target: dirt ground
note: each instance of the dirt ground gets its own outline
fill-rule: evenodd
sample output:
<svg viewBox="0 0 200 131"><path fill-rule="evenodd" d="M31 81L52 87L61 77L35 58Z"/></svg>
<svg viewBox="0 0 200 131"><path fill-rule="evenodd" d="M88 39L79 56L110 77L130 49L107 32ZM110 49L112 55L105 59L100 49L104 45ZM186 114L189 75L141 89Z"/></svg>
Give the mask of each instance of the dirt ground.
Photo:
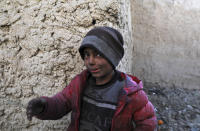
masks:
<svg viewBox="0 0 200 131"><path fill-rule="evenodd" d="M193 90L178 88L162 88L158 86L148 84L148 86L144 86L149 88L144 88L144 89L153 105L155 106L156 113L158 120L162 120L164 122L159 125L158 126L158 131L200 131L200 90L194 89Z"/></svg>

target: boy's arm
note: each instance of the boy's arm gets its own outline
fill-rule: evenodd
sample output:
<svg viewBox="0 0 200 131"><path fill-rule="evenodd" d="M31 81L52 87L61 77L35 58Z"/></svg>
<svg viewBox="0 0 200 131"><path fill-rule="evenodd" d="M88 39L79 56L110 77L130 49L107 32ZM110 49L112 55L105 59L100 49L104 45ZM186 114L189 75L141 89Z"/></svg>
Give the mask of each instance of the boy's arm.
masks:
<svg viewBox="0 0 200 131"><path fill-rule="evenodd" d="M42 98L44 98L47 102L46 104L43 112L36 116L38 119L47 120L54 120L59 119L61 118L69 112L70 112L72 107L71 104L71 100L73 87L72 83L73 85L72 81L68 86L63 89L63 90L52 97L47 97L43 96Z"/></svg>
<svg viewBox="0 0 200 131"><path fill-rule="evenodd" d="M79 96L78 96L80 92L80 86L82 86L86 84L87 74L87 70L84 70L83 72L73 78L69 85L66 87L60 92L55 95L56 96L50 97L41 97L44 98L47 102L47 103L44 110L41 114L37 115L36 117L43 120L55 120L61 118L65 115L73 109L71 108L77 108L75 104L77 104L77 100Z"/></svg>
<svg viewBox="0 0 200 131"><path fill-rule="evenodd" d="M141 103L145 103L143 104L139 104L140 106L135 112L133 118L134 116L134 121L136 125L136 129L135 127L134 131L156 131L157 125L157 121L153 105L151 103L147 98L146 94L142 90L138 92L137 95L138 98L137 98L140 102Z"/></svg>

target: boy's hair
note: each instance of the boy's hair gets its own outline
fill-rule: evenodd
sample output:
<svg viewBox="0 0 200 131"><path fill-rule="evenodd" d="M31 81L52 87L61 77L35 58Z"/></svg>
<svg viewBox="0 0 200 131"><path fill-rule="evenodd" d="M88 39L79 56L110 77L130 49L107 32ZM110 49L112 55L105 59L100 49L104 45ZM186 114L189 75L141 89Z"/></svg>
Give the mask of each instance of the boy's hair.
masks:
<svg viewBox="0 0 200 131"><path fill-rule="evenodd" d="M84 58L84 48L89 47L94 49L98 51L104 58L108 60L108 61L112 66L115 70L115 68L119 63L119 62L122 58L124 54L124 50L123 45L124 43L123 38L120 32L113 28L105 26L101 27L96 27L89 31L84 38L79 49L79 52L83 60Z"/></svg>

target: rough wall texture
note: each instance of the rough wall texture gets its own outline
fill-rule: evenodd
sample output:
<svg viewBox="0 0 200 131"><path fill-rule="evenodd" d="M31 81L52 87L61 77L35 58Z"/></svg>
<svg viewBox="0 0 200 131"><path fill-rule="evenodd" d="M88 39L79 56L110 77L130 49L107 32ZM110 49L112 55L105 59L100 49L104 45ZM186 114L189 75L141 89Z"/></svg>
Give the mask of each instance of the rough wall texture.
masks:
<svg viewBox="0 0 200 131"><path fill-rule="evenodd" d="M111 0L58 0L52 0L48 1L44 0L17 0L13 1L5 0L1 0L0 3L0 130L3 131L19 131L31 130L36 131L40 130L44 131L59 130L65 130L69 122L69 117L67 116L58 121L41 121L33 118L32 122L27 121L25 113L25 108L28 101L33 98L43 95L50 96L63 89L75 75L83 69L83 63L77 51L78 48L84 34L95 25L104 25L113 26L119 29L125 37L125 47L129 54L126 54L122 62L118 68L127 72L131 72L131 65L127 62L131 60L130 55L132 51L132 45L128 45L127 43L131 43L131 35L130 12L128 12L130 8L130 2Z"/></svg>
<svg viewBox="0 0 200 131"><path fill-rule="evenodd" d="M133 68L133 72L147 83L151 83L156 84L162 87L182 87L192 89L192 88L199 89L200 87L200 23L200 4L199 0L167 0L163 1L151 0L133 0L131 4L132 6L132 17L134 49Z"/></svg>
<svg viewBox="0 0 200 131"><path fill-rule="evenodd" d="M119 2L119 28L123 35L124 41L125 42L124 46L125 50L125 54L123 58L118 67L118 69L127 73L132 74L132 67L133 51L133 45L132 30L131 13L131 4L130 0L118 0Z"/></svg>

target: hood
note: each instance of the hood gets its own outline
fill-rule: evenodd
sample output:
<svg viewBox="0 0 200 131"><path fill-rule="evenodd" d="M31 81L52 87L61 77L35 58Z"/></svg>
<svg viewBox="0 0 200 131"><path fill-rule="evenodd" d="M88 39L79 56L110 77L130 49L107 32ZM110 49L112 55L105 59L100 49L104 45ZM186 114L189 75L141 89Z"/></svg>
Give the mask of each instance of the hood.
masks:
<svg viewBox="0 0 200 131"><path fill-rule="evenodd" d="M125 76L125 88L124 89L127 95L131 94L143 89L143 85L141 80L140 80L136 77L130 75L124 74Z"/></svg>

